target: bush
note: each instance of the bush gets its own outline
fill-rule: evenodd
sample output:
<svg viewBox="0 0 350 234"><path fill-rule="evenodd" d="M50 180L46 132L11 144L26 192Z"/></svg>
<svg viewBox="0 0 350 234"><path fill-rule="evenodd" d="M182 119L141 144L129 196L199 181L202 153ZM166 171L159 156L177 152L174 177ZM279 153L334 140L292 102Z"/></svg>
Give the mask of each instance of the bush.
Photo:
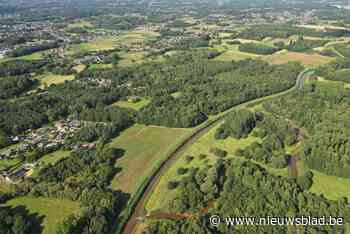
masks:
<svg viewBox="0 0 350 234"><path fill-rule="evenodd" d="M199 157L200 160L203 160L207 158L207 155L203 154L200 154Z"/></svg>
<svg viewBox="0 0 350 234"><path fill-rule="evenodd" d="M177 174L182 175L186 174L188 170L188 169L181 167L179 169L178 167Z"/></svg>
<svg viewBox="0 0 350 234"><path fill-rule="evenodd" d="M227 152L218 148L213 148L209 151L212 153L216 156L219 157L225 157L227 156Z"/></svg>
<svg viewBox="0 0 350 234"><path fill-rule="evenodd" d="M172 181L168 182L168 189L170 190L174 190L172 189L178 188L176 187L180 184L176 181Z"/></svg>
<svg viewBox="0 0 350 234"><path fill-rule="evenodd" d="M192 156L188 155L185 157L185 161L188 163L189 163L195 158Z"/></svg>

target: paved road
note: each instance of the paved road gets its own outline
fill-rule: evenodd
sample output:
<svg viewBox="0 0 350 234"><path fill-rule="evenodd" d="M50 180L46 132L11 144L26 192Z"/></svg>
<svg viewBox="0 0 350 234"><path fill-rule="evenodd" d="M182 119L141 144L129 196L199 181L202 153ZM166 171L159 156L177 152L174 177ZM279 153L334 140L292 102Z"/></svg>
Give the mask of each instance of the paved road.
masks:
<svg viewBox="0 0 350 234"><path fill-rule="evenodd" d="M280 96L282 96L296 89L299 90L303 88L306 79L309 75L313 74L314 71L310 69L306 69L299 74L295 84L293 87L285 91L265 97L261 98L238 105L232 108L223 115L219 117L214 121L202 128L196 132L175 150L169 157L157 170L152 176L141 196L134 207L132 215L129 218L127 223L123 229L123 234L132 234L135 230L139 217L141 217L148 197L157 185L159 180L161 176L181 154L206 133L216 126L221 123L226 114L235 109L243 108L249 105L263 101Z"/></svg>

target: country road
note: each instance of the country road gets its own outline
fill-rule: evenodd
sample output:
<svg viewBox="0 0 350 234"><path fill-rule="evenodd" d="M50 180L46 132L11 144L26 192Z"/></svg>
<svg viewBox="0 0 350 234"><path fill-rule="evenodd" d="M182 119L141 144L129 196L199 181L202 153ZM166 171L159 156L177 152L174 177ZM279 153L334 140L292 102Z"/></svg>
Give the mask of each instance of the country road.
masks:
<svg viewBox="0 0 350 234"><path fill-rule="evenodd" d="M262 102L267 100L285 95L295 90L301 90L304 86L305 80L308 76L312 75L314 71L311 69L305 69L297 77L295 85L291 88L282 92L250 101L243 103L232 108L226 111L211 122L196 131L192 136L187 139L178 147L175 150L168 158L155 172L150 178L145 188L138 199L136 200L136 204L131 204L133 209L131 214L128 219L128 221L125 226L123 226L122 234L132 234L135 230L138 220L142 215L147 199L157 185L160 178L163 174L180 155L201 137L213 128L222 122L223 118L230 112L237 109L244 108L248 106Z"/></svg>

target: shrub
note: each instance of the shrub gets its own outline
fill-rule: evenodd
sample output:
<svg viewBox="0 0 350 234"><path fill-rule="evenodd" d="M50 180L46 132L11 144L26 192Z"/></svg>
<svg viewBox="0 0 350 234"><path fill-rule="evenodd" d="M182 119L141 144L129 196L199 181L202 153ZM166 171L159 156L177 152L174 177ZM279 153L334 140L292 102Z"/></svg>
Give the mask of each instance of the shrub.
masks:
<svg viewBox="0 0 350 234"><path fill-rule="evenodd" d="M172 189L178 188L176 187L180 184L176 181L172 181L168 182L168 189L170 190L174 190Z"/></svg>
<svg viewBox="0 0 350 234"><path fill-rule="evenodd" d="M227 156L227 152L218 148L213 148L209 151L212 153L216 156L219 157L225 157Z"/></svg>
<svg viewBox="0 0 350 234"><path fill-rule="evenodd" d="M188 169L181 167L179 169L178 167L177 174L182 175L186 174L188 170Z"/></svg>

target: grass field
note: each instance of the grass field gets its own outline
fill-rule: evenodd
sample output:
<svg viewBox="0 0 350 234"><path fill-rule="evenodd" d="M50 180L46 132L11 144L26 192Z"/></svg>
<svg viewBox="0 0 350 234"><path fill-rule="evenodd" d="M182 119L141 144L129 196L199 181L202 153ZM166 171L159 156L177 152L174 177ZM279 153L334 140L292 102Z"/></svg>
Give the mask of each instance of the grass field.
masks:
<svg viewBox="0 0 350 234"><path fill-rule="evenodd" d="M264 56L263 55L262 59L269 62L273 64L281 64L289 62L299 62L307 67L315 67L326 64L334 60L334 58L320 55L315 53L316 54L309 54L296 52L284 51L279 52L281 53L276 53L272 55Z"/></svg>
<svg viewBox="0 0 350 234"><path fill-rule="evenodd" d="M260 56L253 54L242 52L239 51L238 46L239 45L229 46L226 45L228 49L229 50L227 50L219 56L214 59L214 60L223 61L241 60L249 58L259 58ZM220 51L220 48L219 49Z"/></svg>
<svg viewBox="0 0 350 234"><path fill-rule="evenodd" d="M114 66L111 64L91 64L90 66L89 64L89 69L102 69L111 68Z"/></svg>
<svg viewBox="0 0 350 234"><path fill-rule="evenodd" d="M123 108L128 108L133 109L138 111L139 110L143 107L149 104L150 102L150 100L146 99L142 99L141 101L134 103L127 101L119 101L113 104L113 106L117 106Z"/></svg>
<svg viewBox="0 0 350 234"><path fill-rule="evenodd" d="M128 32L115 36L99 38L93 40L88 42L74 45L69 49L68 53L72 55L73 54L75 54L83 52L89 52L105 50L111 50L117 48L122 44L142 43L155 38L160 34L154 32L139 30L134 30L129 32Z"/></svg>
<svg viewBox="0 0 350 234"><path fill-rule="evenodd" d="M133 65L139 63L143 61L145 57L145 52L130 52L126 53L121 53L120 55L121 59L118 64L120 66L128 66Z"/></svg>
<svg viewBox="0 0 350 234"><path fill-rule="evenodd" d="M0 63L13 60L27 60L29 61L42 59L43 57L42 53L41 52L37 52L29 55L17 57L11 58L6 58L0 59Z"/></svg>
<svg viewBox="0 0 350 234"><path fill-rule="evenodd" d="M51 198L35 197L23 196L25 197L20 197L10 200L5 204L12 206L24 206L28 209L31 214L38 214L38 216L43 216L43 224L42 222L43 230L43 234L49 234L56 233L56 229L58 224L60 223L66 218L71 215L79 212L80 208L79 203L66 200Z"/></svg>
<svg viewBox="0 0 350 234"><path fill-rule="evenodd" d="M58 84L66 82L64 81L69 81L74 79L76 77L73 75L62 76L64 75L45 74L47 75L44 75L37 77L40 82L41 83L40 88L45 88L45 86L49 86L53 84Z"/></svg>
<svg viewBox="0 0 350 234"><path fill-rule="evenodd" d="M320 172L312 170L312 171L314 175L313 180L313 184L310 190L312 192L316 194L322 194L328 199L333 200L337 200L342 197L346 197L350 200L350 178L342 178L334 176L330 176Z"/></svg>
<svg viewBox="0 0 350 234"><path fill-rule="evenodd" d="M59 150L52 153L46 155L41 158L40 161L45 163L46 164L54 164L58 161L69 156L71 152L72 151L70 151Z"/></svg>
<svg viewBox="0 0 350 234"><path fill-rule="evenodd" d="M161 178L159 183L156 187L146 204L146 211L162 210L166 210L167 204L172 201L177 194L178 190L168 190L167 185L169 181L177 181L181 179L184 175L178 175L177 172L178 168L182 167L186 168L193 167L200 167L205 165L207 160L207 163L212 164L219 158L210 153L210 148L217 147L227 151L229 155L225 158L232 158L236 157L233 153L239 148L243 148L247 146L256 141L260 141L261 139L250 136L247 138L238 140L230 137L230 138L223 140L215 140L214 136L217 128L220 126L218 125L212 129L197 141L185 152L178 159L166 172ZM288 175L287 169L280 170L276 169L272 169L268 168L272 173L279 175ZM194 157L194 159L189 163L185 160L187 155ZM200 159L198 155L203 154L207 155L206 159Z"/></svg>
<svg viewBox="0 0 350 234"><path fill-rule="evenodd" d="M112 182L112 188L120 191L134 193L144 180L157 167L159 163L166 159L171 150L180 142L187 138L190 134L192 130L184 129L176 129L161 127L139 125L135 125L126 130L112 142L110 144L111 147L121 148L125 150L125 155L116 161L116 167L123 169L115 177Z"/></svg>
<svg viewBox="0 0 350 234"><path fill-rule="evenodd" d="M20 161L21 163L21 160L17 158L15 159L5 160L1 160L0 163L0 170L7 169L5 168L13 166L19 163Z"/></svg>

